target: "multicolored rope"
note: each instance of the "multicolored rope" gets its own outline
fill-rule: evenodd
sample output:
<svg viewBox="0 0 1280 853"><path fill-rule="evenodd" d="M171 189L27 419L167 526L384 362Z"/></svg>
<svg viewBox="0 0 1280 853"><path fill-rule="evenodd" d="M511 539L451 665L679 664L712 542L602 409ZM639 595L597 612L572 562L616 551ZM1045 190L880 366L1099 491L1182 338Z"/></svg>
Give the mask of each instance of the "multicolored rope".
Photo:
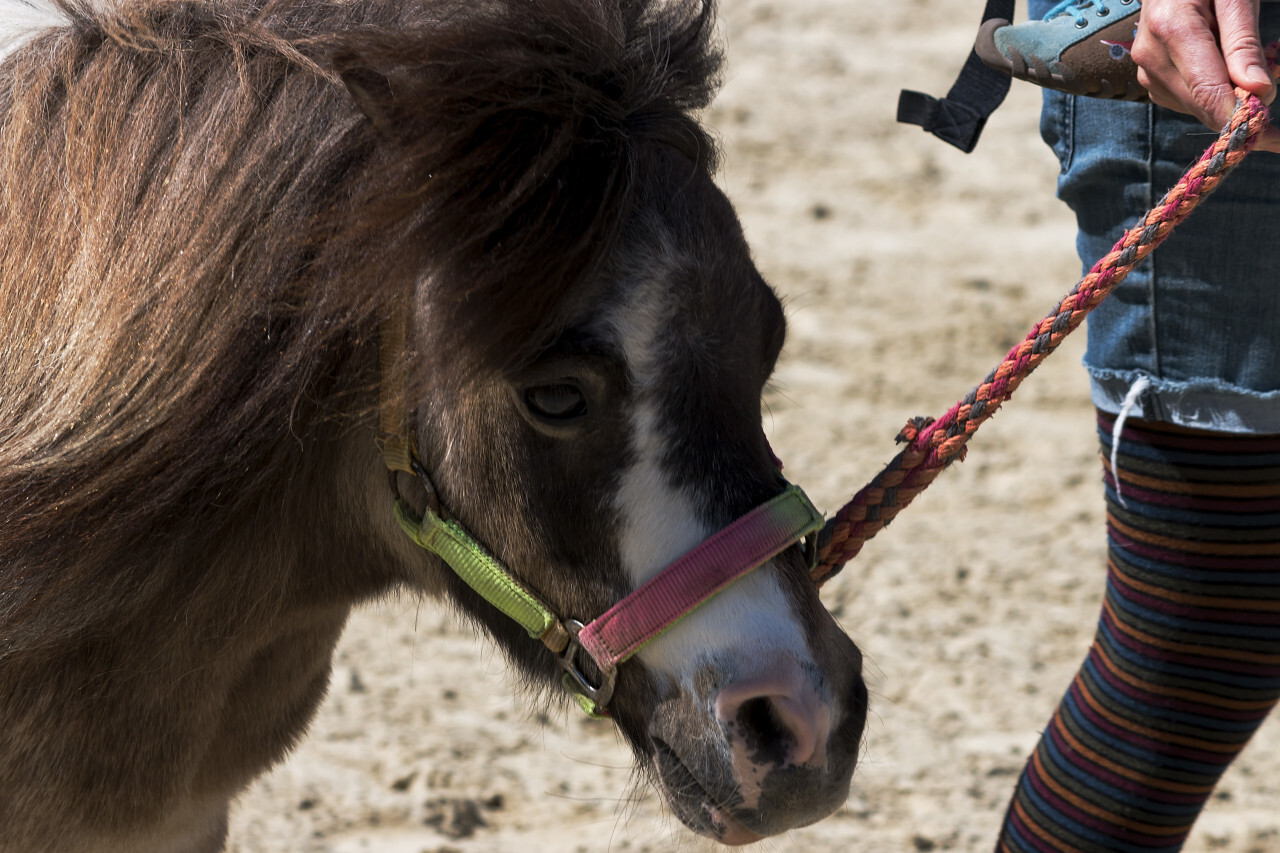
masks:
<svg viewBox="0 0 1280 853"><path fill-rule="evenodd" d="M811 576L819 586L834 575L952 462L963 458L968 438L1008 399L1024 379L1061 343L1137 264L1152 252L1252 149L1269 120L1268 110L1257 97L1237 88L1238 105L1233 116L1214 143L1140 223L1125 234L1055 308L1030 331L980 384L939 419L915 418L899 433L898 441L907 445L882 471L827 522L820 541L818 560ZM1267 49L1274 68L1276 44Z"/></svg>

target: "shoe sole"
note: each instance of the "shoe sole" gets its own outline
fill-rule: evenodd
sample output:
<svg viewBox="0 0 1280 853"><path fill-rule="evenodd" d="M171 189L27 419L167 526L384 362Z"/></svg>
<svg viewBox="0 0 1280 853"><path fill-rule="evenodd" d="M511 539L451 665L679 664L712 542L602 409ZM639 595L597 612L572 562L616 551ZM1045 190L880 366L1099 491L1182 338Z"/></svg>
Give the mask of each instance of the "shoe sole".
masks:
<svg viewBox="0 0 1280 853"><path fill-rule="evenodd" d="M1011 55L1006 56L995 46L994 35L996 30L1011 23L1003 19L989 19L982 24L974 48L984 64L1018 79L1070 94L1113 100L1148 101L1148 93L1136 80L1082 79L1069 68L1060 65L1056 72L1037 56L1025 57L1013 47L1009 49Z"/></svg>

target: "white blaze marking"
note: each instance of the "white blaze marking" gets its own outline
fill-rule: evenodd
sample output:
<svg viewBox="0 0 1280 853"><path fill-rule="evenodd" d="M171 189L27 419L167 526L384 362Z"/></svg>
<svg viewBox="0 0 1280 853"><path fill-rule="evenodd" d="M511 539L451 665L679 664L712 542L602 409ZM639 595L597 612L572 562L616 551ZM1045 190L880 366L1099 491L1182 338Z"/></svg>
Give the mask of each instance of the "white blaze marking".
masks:
<svg viewBox="0 0 1280 853"><path fill-rule="evenodd" d="M697 513L698 495L675 485L662 466L668 438L651 390L661 371L680 368L660 346L660 335L679 306L679 299L671 293L666 272L673 266L670 250L657 262L636 264L651 271L648 277L632 282L629 300L612 320L639 402L632 416L634 461L624 473L616 499L622 522L620 547L623 564L637 587L713 534ZM711 656L729 653L749 672L752 663L777 660L778 652L789 653L797 663L812 660L804 636L770 563L763 565L713 597L638 652L648 668L666 673L678 683L688 684L697 669Z"/></svg>

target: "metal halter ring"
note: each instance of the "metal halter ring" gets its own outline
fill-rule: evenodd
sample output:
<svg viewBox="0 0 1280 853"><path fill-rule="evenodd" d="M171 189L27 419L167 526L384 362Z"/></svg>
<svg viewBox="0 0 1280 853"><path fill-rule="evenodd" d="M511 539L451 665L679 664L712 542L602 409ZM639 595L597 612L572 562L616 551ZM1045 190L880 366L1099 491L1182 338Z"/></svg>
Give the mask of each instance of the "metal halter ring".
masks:
<svg viewBox="0 0 1280 853"><path fill-rule="evenodd" d="M585 626L578 620L565 620L563 624L569 633L570 637L567 647L557 658L558 665L566 674L565 684L570 690L587 698L600 710L605 709L613 694L616 678L616 669L600 667L600 685L593 685L579 669L576 658L577 654L582 648L578 640L578 634Z"/></svg>
<svg viewBox="0 0 1280 853"><path fill-rule="evenodd" d="M397 501L404 501L406 505L411 507L415 515L420 515L419 509L406 499L402 493L401 486L400 474L407 474L414 478L416 483L422 487L425 507L442 518L447 517L431 478L425 468L418 460L415 455L410 455L408 468L388 469L389 486L394 497Z"/></svg>

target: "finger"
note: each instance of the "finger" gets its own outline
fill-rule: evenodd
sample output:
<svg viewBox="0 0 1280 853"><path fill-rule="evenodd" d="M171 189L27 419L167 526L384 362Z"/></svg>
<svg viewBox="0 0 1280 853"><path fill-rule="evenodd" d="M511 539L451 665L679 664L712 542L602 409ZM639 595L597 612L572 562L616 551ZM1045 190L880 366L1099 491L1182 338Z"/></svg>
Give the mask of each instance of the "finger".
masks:
<svg viewBox="0 0 1280 853"><path fill-rule="evenodd" d="M1192 115L1204 124L1216 131L1221 129L1223 122L1219 122L1211 115L1200 108L1191 92L1176 72L1166 79L1170 81L1168 86L1160 79L1152 77L1144 69L1138 68L1138 82L1147 90L1150 100L1157 105L1176 111Z"/></svg>
<svg viewBox="0 0 1280 853"><path fill-rule="evenodd" d="M1216 43L1206 39L1195 39L1170 54L1184 84L1183 91L1173 90L1181 98L1188 99L1197 108L1192 112L1204 122L1207 116L1209 126L1219 129L1234 111L1236 103L1235 89Z"/></svg>
<svg viewBox="0 0 1280 853"><path fill-rule="evenodd" d="M1137 78L1139 83L1148 93L1151 100L1158 105L1184 112L1195 107L1193 100L1168 52L1167 45L1155 36L1156 27L1140 25L1135 35L1135 39L1131 49L1131 55L1137 65ZM1208 116L1197 115L1203 122Z"/></svg>
<svg viewBox="0 0 1280 853"><path fill-rule="evenodd" d="M1261 136L1254 150L1280 153L1280 129L1273 127L1269 127Z"/></svg>
<svg viewBox="0 0 1280 853"><path fill-rule="evenodd" d="M1146 74L1153 102L1193 115L1214 129L1220 128L1234 110L1235 100L1234 89L1210 22L1199 15L1154 14L1141 21L1132 54L1135 61Z"/></svg>
<svg viewBox="0 0 1280 853"><path fill-rule="evenodd" d="M1158 25L1144 20L1140 20L1134 34L1134 40L1131 47L1131 57L1138 67L1139 78L1142 83L1144 75L1151 81L1151 85L1143 84L1148 88L1167 88L1167 83L1178 78L1177 69L1169 55L1167 43L1157 37Z"/></svg>
<svg viewBox="0 0 1280 853"><path fill-rule="evenodd" d="M1234 84L1256 95L1266 103L1270 103L1276 93L1267 68L1258 25L1258 0L1220 0L1217 4L1217 14L1219 29L1219 39L1229 75Z"/></svg>

